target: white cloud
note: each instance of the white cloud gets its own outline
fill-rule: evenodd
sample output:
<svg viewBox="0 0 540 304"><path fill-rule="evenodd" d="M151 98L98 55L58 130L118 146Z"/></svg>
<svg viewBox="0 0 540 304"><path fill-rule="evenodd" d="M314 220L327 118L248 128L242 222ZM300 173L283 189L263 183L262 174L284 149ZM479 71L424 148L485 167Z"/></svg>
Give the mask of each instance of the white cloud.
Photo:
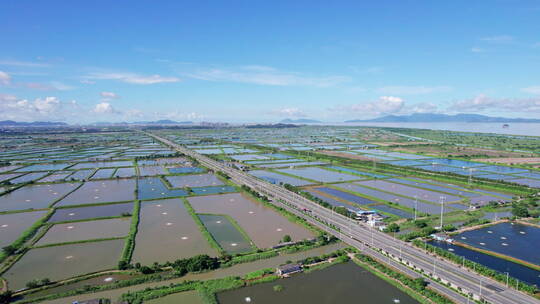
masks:
<svg viewBox="0 0 540 304"><path fill-rule="evenodd" d="M496 35L498 36L494 36L484 37L480 39L480 40L492 43L509 43L514 41L514 37L507 35Z"/></svg>
<svg viewBox="0 0 540 304"><path fill-rule="evenodd" d="M100 95L105 98L110 99L120 98L120 96L113 92L102 91L104 92L100 92Z"/></svg>
<svg viewBox="0 0 540 304"><path fill-rule="evenodd" d="M536 94L540 94L540 85L536 86L532 86L524 88L523 88L520 90L527 93Z"/></svg>
<svg viewBox="0 0 540 304"><path fill-rule="evenodd" d="M95 105L93 112L97 114L112 114L116 113L116 112L111 104L103 101Z"/></svg>
<svg viewBox="0 0 540 304"><path fill-rule="evenodd" d="M339 76L315 77L305 75L298 73L280 71L272 67L260 66L245 66L231 69L221 69L217 68L201 69L194 72L185 74L188 77L200 80L223 82L229 82L246 83L262 85L281 86L301 86L330 87L348 81L349 77Z"/></svg>
<svg viewBox="0 0 540 304"><path fill-rule="evenodd" d="M50 67L50 64L44 63L34 62L30 62L11 60L0 60L0 66L6 66L25 67L35 67L37 68Z"/></svg>
<svg viewBox="0 0 540 304"><path fill-rule="evenodd" d="M425 86L387 86L376 89L377 92L381 94L404 95L419 95L436 93L447 92L452 91L452 87L448 86L435 86L431 87Z"/></svg>
<svg viewBox="0 0 540 304"><path fill-rule="evenodd" d="M181 79L174 77L165 77L157 74L153 75L143 75L132 73L93 73L85 77L86 80L98 79L105 80L116 80L127 83L145 85L161 83L170 83L179 82Z"/></svg>
<svg viewBox="0 0 540 304"><path fill-rule="evenodd" d="M1 71L0 72L0 84L3 85L9 85L11 82L11 77L8 73Z"/></svg>
<svg viewBox="0 0 540 304"><path fill-rule="evenodd" d="M86 79L84 79L80 81L82 84L95 84L95 81L93 81Z"/></svg>
<svg viewBox="0 0 540 304"><path fill-rule="evenodd" d="M67 103L63 103L56 97L51 96L43 98L38 98L32 101L25 99L21 99L13 95L0 94L0 119L4 120L6 119L20 121L50 120L59 121L65 120L66 117L70 117L77 114L71 112L76 109L76 102L72 101Z"/></svg>
<svg viewBox="0 0 540 304"><path fill-rule="evenodd" d="M472 47L471 50L471 52L476 53L482 53L486 51L482 48L476 47Z"/></svg>
<svg viewBox="0 0 540 304"><path fill-rule="evenodd" d="M334 108L331 110L335 110L347 113L353 112L362 116L370 116L386 114L392 114L397 113L403 109L404 105L404 100L398 97L392 96L381 96L378 101L370 102L366 102L343 107Z"/></svg>
<svg viewBox="0 0 540 304"><path fill-rule="evenodd" d="M37 111L45 114L49 114L55 112L58 108L60 106L60 102L57 97L47 97L43 99L39 98L34 101L34 106Z"/></svg>
<svg viewBox="0 0 540 304"><path fill-rule="evenodd" d="M540 112L540 97L528 98L492 98L482 94L481 94L473 98L456 101L450 105L449 110L461 112L468 111L486 111L509 110L509 111L526 113L535 112Z"/></svg>
<svg viewBox="0 0 540 304"><path fill-rule="evenodd" d="M51 81L51 86L53 89L62 91L71 90L75 89L75 87L66 84L58 81Z"/></svg>
<svg viewBox="0 0 540 304"><path fill-rule="evenodd" d="M278 116L295 117L307 117L307 115L301 110L298 108L291 107L287 108L284 108L275 110L270 113Z"/></svg>
<svg viewBox="0 0 540 304"><path fill-rule="evenodd" d="M411 105L406 107L406 112L411 113L436 113L438 110L438 106L432 103L419 103L417 104Z"/></svg>

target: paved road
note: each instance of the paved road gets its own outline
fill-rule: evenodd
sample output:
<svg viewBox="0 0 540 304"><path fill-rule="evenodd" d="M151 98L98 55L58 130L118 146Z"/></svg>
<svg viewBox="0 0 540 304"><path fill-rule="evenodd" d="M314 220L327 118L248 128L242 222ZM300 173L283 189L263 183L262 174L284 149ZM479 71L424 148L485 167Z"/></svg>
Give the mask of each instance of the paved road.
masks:
<svg viewBox="0 0 540 304"><path fill-rule="evenodd" d="M459 287L467 294L490 303L499 304L517 303L522 304L540 304L540 301L526 294L506 286L491 279L472 272L449 261L440 258L370 227L327 209L293 192L278 186L256 178L248 174L174 143L169 140L149 133L145 133L184 154L192 157L208 168L226 173L232 181L240 185L245 185L269 197L272 203L289 211L305 219L312 224L334 235L349 244L380 260L390 263L402 271L414 276L420 276L416 271L426 274L431 287L446 295L457 303L467 303L468 299L443 285L436 282L430 278L440 278L442 282L450 284L455 288ZM328 225L332 226L336 229L331 229ZM401 259L401 263L396 262Z"/></svg>

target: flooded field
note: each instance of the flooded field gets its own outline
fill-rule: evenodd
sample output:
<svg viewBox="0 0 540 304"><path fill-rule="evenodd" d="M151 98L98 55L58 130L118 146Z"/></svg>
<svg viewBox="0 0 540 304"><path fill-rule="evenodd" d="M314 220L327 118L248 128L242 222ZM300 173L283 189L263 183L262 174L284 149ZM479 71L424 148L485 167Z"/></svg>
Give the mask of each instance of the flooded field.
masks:
<svg viewBox="0 0 540 304"><path fill-rule="evenodd" d="M57 246L31 249L2 276L7 279L10 289L17 290L25 287L26 283L32 280L39 279L48 278L53 281L60 280L82 274L115 268L122 252L124 244L124 240L112 240L106 241Z"/></svg>
<svg viewBox="0 0 540 304"><path fill-rule="evenodd" d="M203 237L198 227L191 216L185 208L181 199L168 199L151 202L145 202L141 203L141 209L139 227L135 242L135 248L132 259L134 263L139 262L144 265L149 265L156 261L160 262L173 261L177 259L190 257L199 254L207 254L215 257L218 253L213 249Z"/></svg>
<svg viewBox="0 0 540 304"><path fill-rule="evenodd" d="M175 189L169 190L160 178L155 177L153 178L142 178L138 179L138 199L143 200L148 200L164 198L173 197L180 197L188 195L187 191L179 189Z"/></svg>
<svg viewBox="0 0 540 304"><path fill-rule="evenodd" d="M103 217L121 216L125 214L131 214L133 210L133 203L122 203L118 204L110 204L97 206L93 206L72 208L65 208L57 209L54 213L49 220L49 222L75 221L80 220Z"/></svg>
<svg viewBox="0 0 540 304"><path fill-rule="evenodd" d="M536 250L529 250L532 244L540 244L540 228L526 225L507 223L503 223L475 230L467 231L455 236L456 241L457 241L479 248L499 253L526 261L540 266L540 256Z"/></svg>
<svg viewBox="0 0 540 304"><path fill-rule="evenodd" d="M8 245L15 241L22 233L36 222L47 214L47 211L35 211L33 212L28 212L5 214L0 214L0 248Z"/></svg>
<svg viewBox="0 0 540 304"><path fill-rule="evenodd" d="M81 187L57 203L56 206L63 206L80 205L110 202L125 201L133 201L135 198L134 192L135 188L135 179L119 179L117 180L89 181L84 183Z"/></svg>
<svg viewBox="0 0 540 304"><path fill-rule="evenodd" d="M230 254L243 253L248 252L253 250L249 241L242 234L229 220L226 216L220 215L206 215L202 214L198 216L201 220L206 228L223 250Z"/></svg>
<svg viewBox="0 0 540 304"><path fill-rule="evenodd" d="M79 170L74 172L73 174L69 176L69 179L78 180L83 180L88 178L94 171L94 169L82 169L84 170Z"/></svg>
<svg viewBox="0 0 540 304"><path fill-rule="evenodd" d="M127 168L118 168L114 174L113 177L118 177L123 178L128 177L132 177L136 175L135 169L133 167L129 167Z"/></svg>
<svg viewBox="0 0 540 304"><path fill-rule="evenodd" d="M194 187L203 187L212 186L223 185L223 182L216 177L213 173L208 173L204 174L187 175L173 176L167 176L166 178L171 185L175 188Z"/></svg>
<svg viewBox="0 0 540 304"><path fill-rule="evenodd" d="M278 213L256 201L251 200L239 193L232 194L214 195L187 198L197 213L214 214L226 214L232 217L248 234L255 244L260 248L267 248L272 246L278 244L284 235L290 235L294 241L308 238L312 238L315 234L298 224L292 223Z"/></svg>
<svg viewBox="0 0 540 304"><path fill-rule="evenodd" d="M202 168L194 167L171 167L166 169L172 174L177 174L196 173L200 173L206 171Z"/></svg>
<svg viewBox="0 0 540 304"><path fill-rule="evenodd" d="M108 219L91 221L60 224L53 225L39 241L34 246L39 246L61 243L95 239L123 237L128 234L130 226L131 218L124 218L120 219Z"/></svg>
<svg viewBox="0 0 540 304"><path fill-rule="evenodd" d="M124 167L128 167L133 166L133 162L129 161L112 161L108 162L93 162L79 163L69 168L74 170L78 169L99 168L103 168Z"/></svg>
<svg viewBox="0 0 540 304"><path fill-rule="evenodd" d="M383 280L351 262L348 262L306 274L297 274L289 278L224 292L217 295L219 304L230 304L245 303L248 297L252 303L269 304L279 303L284 304L309 303L318 304L351 303L393 303L410 304L418 302L405 293ZM277 285L281 285L283 289L277 293L273 288ZM358 299L361 294L361 301Z"/></svg>
<svg viewBox="0 0 540 304"><path fill-rule="evenodd" d="M19 177L15 178L10 180L11 183L15 184L20 183L24 183L37 180L47 175L49 173L47 172L34 172L32 173L28 173Z"/></svg>
<svg viewBox="0 0 540 304"><path fill-rule="evenodd" d="M6 211L30 209L37 209L46 208L54 202L76 188L80 184L74 183L63 183L61 184L55 184L33 185L25 186L9 193L0 196L0 211Z"/></svg>

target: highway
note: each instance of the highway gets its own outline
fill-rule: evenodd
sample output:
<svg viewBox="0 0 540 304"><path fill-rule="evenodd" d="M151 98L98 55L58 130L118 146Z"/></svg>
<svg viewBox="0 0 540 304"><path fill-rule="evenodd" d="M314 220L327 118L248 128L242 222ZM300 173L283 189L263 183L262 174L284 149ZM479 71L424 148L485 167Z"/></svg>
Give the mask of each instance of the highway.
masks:
<svg viewBox="0 0 540 304"><path fill-rule="evenodd" d="M459 286L463 293L471 295L470 301L481 299L486 302L496 304L518 303L523 304L540 304L540 300L488 278L415 247L410 244L394 238L369 226L334 212L280 186L266 182L239 170L188 149L169 140L150 133L144 133L186 155L190 156L203 165L214 171L220 171L228 175L235 184L247 186L268 197L272 203L287 210L323 230L334 235L346 243L381 261L385 262L414 277L419 277L421 272L432 288L443 294L457 303L468 303L469 299L455 291ZM448 288L443 284L436 282L437 277L441 282L453 286L454 290Z"/></svg>

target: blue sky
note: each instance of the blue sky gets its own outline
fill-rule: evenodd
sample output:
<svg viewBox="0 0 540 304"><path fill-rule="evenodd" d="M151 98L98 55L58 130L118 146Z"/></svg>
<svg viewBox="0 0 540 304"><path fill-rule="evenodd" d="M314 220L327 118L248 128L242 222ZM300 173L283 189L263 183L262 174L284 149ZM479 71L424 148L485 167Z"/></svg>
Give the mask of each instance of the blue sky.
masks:
<svg viewBox="0 0 540 304"><path fill-rule="evenodd" d="M333 122L356 118L370 118L388 114L407 114L419 112L474 113L512 117L540 117L540 1L350 1L46 1L8 0L0 2L0 118L24 121L55 120L71 122L132 121L163 119L204 121L269 122L289 118L313 118Z"/></svg>

